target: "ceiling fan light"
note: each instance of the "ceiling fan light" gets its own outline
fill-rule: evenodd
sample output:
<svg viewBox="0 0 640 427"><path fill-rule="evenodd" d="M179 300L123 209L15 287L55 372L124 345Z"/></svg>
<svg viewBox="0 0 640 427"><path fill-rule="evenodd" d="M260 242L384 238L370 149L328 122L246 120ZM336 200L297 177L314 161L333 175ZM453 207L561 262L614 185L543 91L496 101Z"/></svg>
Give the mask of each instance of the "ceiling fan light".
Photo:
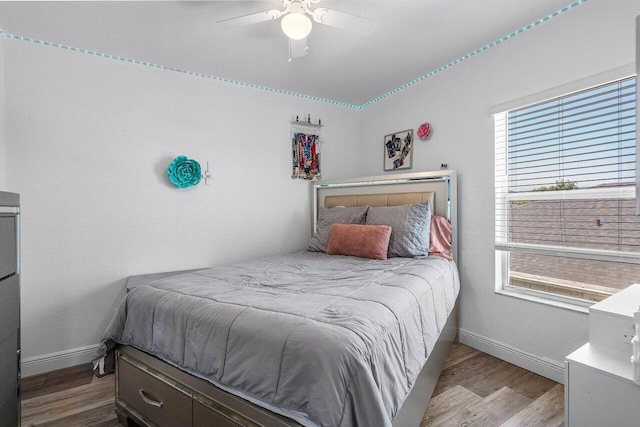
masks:
<svg viewBox="0 0 640 427"><path fill-rule="evenodd" d="M284 33L291 39L298 40L305 38L311 32L312 26L312 22L305 14L297 13L289 13L282 18L281 23L281 27Z"/></svg>

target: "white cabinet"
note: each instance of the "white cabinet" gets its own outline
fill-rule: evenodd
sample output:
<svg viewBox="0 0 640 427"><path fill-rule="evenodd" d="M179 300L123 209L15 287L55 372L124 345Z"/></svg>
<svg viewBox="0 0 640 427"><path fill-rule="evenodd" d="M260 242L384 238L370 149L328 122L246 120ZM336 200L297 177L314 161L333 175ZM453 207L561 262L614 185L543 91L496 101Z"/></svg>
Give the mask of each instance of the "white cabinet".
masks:
<svg viewBox="0 0 640 427"><path fill-rule="evenodd" d="M20 290L19 247L18 241L19 231L19 194L0 192L0 427L14 427L20 425Z"/></svg>
<svg viewBox="0 0 640 427"><path fill-rule="evenodd" d="M565 358L565 427L613 426L620 427L631 426L635 427L640 426L640 387L633 383L631 358L632 352L631 340L633 333L633 312L637 310L640 303L640 285L636 284L592 306L589 311L589 342Z"/></svg>

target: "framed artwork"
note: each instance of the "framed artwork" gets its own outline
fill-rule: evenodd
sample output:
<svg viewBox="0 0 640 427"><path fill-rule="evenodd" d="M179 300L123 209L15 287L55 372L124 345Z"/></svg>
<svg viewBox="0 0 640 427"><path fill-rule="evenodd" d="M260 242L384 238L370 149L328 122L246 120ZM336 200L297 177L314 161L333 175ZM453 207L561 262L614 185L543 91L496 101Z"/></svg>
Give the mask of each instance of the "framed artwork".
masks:
<svg viewBox="0 0 640 427"><path fill-rule="evenodd" d="M385 136L384 139L384 153L383 157L384 167L384 171L403 169L408 169L412 168L413 146L413 129L409 129L393 133Z"/></svg>

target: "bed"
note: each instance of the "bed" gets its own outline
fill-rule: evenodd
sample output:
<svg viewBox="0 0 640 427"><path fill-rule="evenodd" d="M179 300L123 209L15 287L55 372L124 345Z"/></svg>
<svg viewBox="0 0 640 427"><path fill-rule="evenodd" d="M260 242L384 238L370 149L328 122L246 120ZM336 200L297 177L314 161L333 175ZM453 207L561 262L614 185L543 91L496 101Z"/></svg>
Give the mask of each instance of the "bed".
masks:
<svg viewBox="0 0 640 427"><path fill-rule="evenodd" d="M95 364L98 370L109 371L111 354L115 360L117 413L125 425L262 426L418 426L457 331L458 272L454 261L441 256L396 256L425 242L402 239L401 229L412 221L399 219L406 213L421 225L426 213L446 218L452 226L450 258L456 259L456 171L432 172L312 183L312 236L310 247L316 249L166 277L136 288L128 294L106 331ZM342 246L337 236L363 237L366 244ZM384 254L352 256L352 252L384 246ZM333 221L326 230L332 215L358 217L352 221Z"/></svg>

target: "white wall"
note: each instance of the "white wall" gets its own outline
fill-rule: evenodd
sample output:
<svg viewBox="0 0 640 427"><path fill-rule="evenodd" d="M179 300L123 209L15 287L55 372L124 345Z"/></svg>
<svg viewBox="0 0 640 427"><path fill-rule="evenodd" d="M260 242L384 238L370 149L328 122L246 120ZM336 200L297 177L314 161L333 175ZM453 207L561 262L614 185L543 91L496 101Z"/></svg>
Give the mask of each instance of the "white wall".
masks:
<svg viewBox="0 0 640 427"><path fill-rule="evenodd" d="M17 41L5 41L5 73L7 188L22 194L22 352L26 376L70 363L69 353L86 359L96 345L124 291L126 276L154 272L197 268L301 249L308 243L310 218L309 181L291 179L290 118L295 114L308 113L323 120L322 164L324 177L358 176L359 111L123 62ZM212 167L213 183L180 190L168 181L165 170L173 158L181 153Z"/></svg>
<svg viewBox="0 0 640 427"><path fill-rule="evenodd" d="M362 118L362 145L365 158L364 174L374 175L382 172L382 136L393 131L416 127L428 120L434 129L428 141L416 140L413 171L439 169L441 162L458 171L460 267L462 284L461 303L461 340L522 364L532 357L540 364L550 363L552 372L537 369L562 381L562 362L564 357L588 340L587 314L576 312L495 294L494 261L494 146L493 123L490 107L627 64L635 62L635 18L640 12L640 1L608 0L587 2L516 37L422 81L416 85L365 109Z"/></svg>

